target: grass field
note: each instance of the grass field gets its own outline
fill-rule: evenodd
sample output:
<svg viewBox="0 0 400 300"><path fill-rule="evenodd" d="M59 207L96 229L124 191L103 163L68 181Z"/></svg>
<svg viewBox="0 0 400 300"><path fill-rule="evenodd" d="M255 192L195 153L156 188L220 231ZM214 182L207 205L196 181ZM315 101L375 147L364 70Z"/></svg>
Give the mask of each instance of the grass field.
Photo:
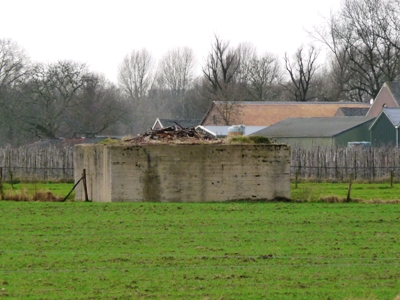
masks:
<svg viewBox="0 0 400 300"><path fill-rule="evenodd" d="M347 183L330 183L302 182L298 184L296 189L295 184L291 184L291 198L293 199L305 201L318 201L322 198L332 196L336 196L340 198L346 198L349 184ZM361 199L366 201L375 200L400 200L400 184L394 184L392 188L389 183L356 183L352 183L351 196L352 199Z"/></svg>
<svg viewBox="0 0 400 300"><path fill-rule="evenodd" d="M195 204L171 203L53 203L0 201L0 298L9 299L394 299L400 292L400 244L399 231L400 206L395 204L319 203L219 203Z"/></svg>
<svg viewBox="0 0 400 300"><path fill-rule="evenodd" d="M329 196L336 196L340 198L346 198L348 189L348 183L328 183L324 182L320 183L310 182L299 182L296 189L294 183L291 184L291 199L312 202L318 201L322 198ZM392 188L389 183L357 183L357 182L352 185L351 197L354 199L361 199L366 201L373 200L400 200L400 184L394 184ZM3 192L6 194L17 194L22 192L31 195L38 191L51 191L55 196L63 198L70 192L74 184L72 183L19 183L12 186L7 183L3 183ZM74 200L74 194L72 193L68 200L69 201Z"/></svg>

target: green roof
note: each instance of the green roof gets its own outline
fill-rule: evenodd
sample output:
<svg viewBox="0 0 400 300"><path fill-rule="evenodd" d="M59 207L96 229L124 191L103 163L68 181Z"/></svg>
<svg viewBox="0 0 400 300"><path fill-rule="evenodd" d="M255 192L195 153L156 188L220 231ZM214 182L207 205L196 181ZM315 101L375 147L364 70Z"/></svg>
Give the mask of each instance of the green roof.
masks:
<svg viewBox="0 0 400 300"><path fill-rule="evenodd" d="M353 117L329 117L307 118L289 118L254 133L251 135L260 135L270 137L282 137L286 138L299 137L333 137L337 135L359 126L368 122L372 122L374 118L370 117L365 117L355 116Z"/></svg>

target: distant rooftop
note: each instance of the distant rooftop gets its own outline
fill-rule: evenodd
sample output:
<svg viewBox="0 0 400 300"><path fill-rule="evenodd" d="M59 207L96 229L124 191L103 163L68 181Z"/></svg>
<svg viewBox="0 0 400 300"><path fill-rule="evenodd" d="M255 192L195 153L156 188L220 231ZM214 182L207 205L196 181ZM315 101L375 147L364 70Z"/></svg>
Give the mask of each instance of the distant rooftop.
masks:
<svg viewBox="0 0 400 300"><path fill-rule="evenodd" d="M262 135L270 137L333 137L352 128L359 126L367 122L371 122L375 118L367 117L361 117L357 116L355 117L333 117L325 118L327 117L307 118L289 118L268 127L253 134L256 135Z"/></svg>
<svg viewBox="0 0 400 300"><path fill-rule="evenodd" d="M362 108L358 107L342 107L338 109L343 113L344 116L366 116L367 113L369 109L369 107Z"/></svg>
<svg viewBox="0 0 400 300"><path fill-rule="evenodd" d="M228 124L226 124L226 120L223 120L221 113L224 109L225 102L215 101L212 105L210 109L207 113L201 125L206 126L231 125L238 124L243 124L247 126L269 126L287 118L300 118L323 117L334 117L339 108L362 108L369 109L371 105L366 103L354 102L236 102L237 106L232 109L232 113Z"/></svg>

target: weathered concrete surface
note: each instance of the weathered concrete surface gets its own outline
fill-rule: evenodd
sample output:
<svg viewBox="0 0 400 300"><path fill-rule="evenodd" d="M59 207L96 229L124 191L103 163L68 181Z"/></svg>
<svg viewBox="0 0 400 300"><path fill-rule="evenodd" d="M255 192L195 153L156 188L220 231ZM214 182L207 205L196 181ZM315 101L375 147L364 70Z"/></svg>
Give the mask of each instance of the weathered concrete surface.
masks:
<svg viewBox="0 0 400 300"><path fill-rule="evenodd" d="M117 202L121 201L134 202L150 201L159 202L193 202L222 201L248 199L272 199L276 197L290 197L290 147L286 145L275 145L255 144L247 145L203 144L192 145L166 144L149 145L116 146L108 145L81 145L75 146L74 164L75 168L75 181L79 180L83 169L86 169L89 200L100 202ZM79 184L76 190L76 200L84 200L83 184Z"/></svg>

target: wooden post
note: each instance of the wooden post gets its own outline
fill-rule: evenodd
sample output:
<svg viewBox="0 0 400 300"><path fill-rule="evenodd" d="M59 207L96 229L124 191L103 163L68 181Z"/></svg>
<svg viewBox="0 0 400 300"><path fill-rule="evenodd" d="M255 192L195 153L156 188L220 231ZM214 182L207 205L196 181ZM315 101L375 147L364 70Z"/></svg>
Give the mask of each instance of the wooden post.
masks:
<svg viewBox="0 0 400 300"><path fill-rule="evenodd" d="M295 175L295 188L299 187L298 186L298 180L299 170L300 169L296 168Z"/></svg>
<svg viewBox="0 0 400 300"><path fill-rule="evenodd" d="M65 202L76 187L82 180L83 178L82 176L75 184L68 194L62 201L63 202Z"/></svg>
<svg viewBox="0 0 400 300"><path fill-rule="evenodd" d="M351 191L352 185L353 173L351 173L350 176L349 184L348 189L347 197L346 201L349 202L351 201Z"/></svg>
<svg viewBox="0 0 400 300"><path fill-rule="evenodd" d="M394 174L394 170L392 169L390 173L390 185L392 189L393 186Z"/></svg>
<svg viewBox="0 0 400 300"><path fill-rule="evenodd" d="M4 195L2 181L3 178L2 167L0 167L0 200L4 200Z"/></svg>
<svg viewBox="0 0 400 300"><path fill-rule="evenodd" d="M86 169L83 169L82 176L84 188L85 196L85 201L87 202L89 201L87 188L86 175Z"/></svg>
<svg viewBox="0 0 400 300"><path fill-rule="evenodd" d="M11 187L12 191L14 189L13 182L13 171L12 173L11 169L9 169L9 174Z"/></svg>

